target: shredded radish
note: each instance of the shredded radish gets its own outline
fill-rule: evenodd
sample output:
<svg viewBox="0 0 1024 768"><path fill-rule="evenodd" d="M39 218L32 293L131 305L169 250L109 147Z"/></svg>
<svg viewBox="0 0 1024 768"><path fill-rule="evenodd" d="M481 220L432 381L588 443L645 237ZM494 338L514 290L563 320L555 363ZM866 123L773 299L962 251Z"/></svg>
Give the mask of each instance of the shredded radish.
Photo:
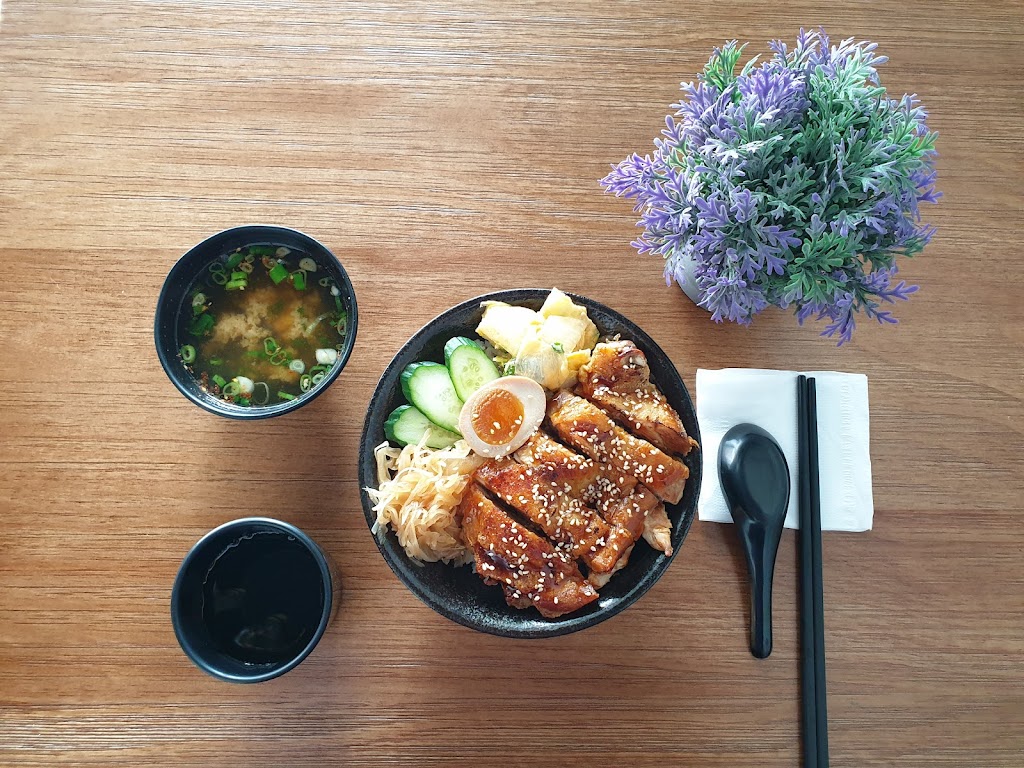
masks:
<svg viewBox="0 0 1024 768"><path fill-rule="evenodd" d="M462 543L460 529L454 514L473 471L485 460L472 453L465 441L460 440L448 449L435 450L422 446L408 445L400 450L385 442L374 449L378 479L378 489L366 488L377 516L372 531L382 537L389 524L395 532L399 542L409 556L423 561L461 564L471 561L472 556Z"/></svg>

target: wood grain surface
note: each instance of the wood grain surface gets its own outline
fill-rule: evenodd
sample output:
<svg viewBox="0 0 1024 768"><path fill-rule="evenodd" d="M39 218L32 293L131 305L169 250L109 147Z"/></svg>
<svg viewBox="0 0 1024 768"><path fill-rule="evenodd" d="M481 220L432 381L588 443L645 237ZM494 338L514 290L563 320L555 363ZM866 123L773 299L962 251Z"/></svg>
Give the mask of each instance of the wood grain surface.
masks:
<svg viewBox="0 0 1024 768"><path fill-rule="evenodd" d="M623 614L583 634L523 643L475 634L429 611L400 584L377 553L358 505L355 452L367 401L388 359L418 327L448 306L484 291L520 286L559 287L604 301L645 327L672 357L692 390L696 367L746 366L859 371L870 377L876 518L869 534L825 534L824 559L832 766L1022 766L1024 757L1024 309L1018 280L1021 257L1024 6L1019 2L611 2L344 2L337 0L4 0L0 37L0 765L797 766L799 761L795 537L787 531L776 576L776 652L759 662L747 650L744 574L731 527L696 523L673 567L646 597ZM820 23L835 35L874 39L890 58L882 79L891 90L920 94L939 133L941 204L926 212L940 235L903 273L923 289L899 310L899 328L862 327L842 350L775 310L748 328L717 326L662 279L660 261L632 252L633 215L627 202L604 196L596 183L613 161L649 147L679 89L725 38L764 42ZM342 258L359 292L360 332L353 359L331 391L296 414L259 424L234 423L200 411L175 392L155 359L151 319L161 282L178 255L216 230L255 221L293 226L319 238ZM308 530L337 561L345 591L339 614L313 655L290 675L257 687L221 684L195 670L176 644L167 611L172 580L189 545L215 525L252 512L278 517Z"/></svg>

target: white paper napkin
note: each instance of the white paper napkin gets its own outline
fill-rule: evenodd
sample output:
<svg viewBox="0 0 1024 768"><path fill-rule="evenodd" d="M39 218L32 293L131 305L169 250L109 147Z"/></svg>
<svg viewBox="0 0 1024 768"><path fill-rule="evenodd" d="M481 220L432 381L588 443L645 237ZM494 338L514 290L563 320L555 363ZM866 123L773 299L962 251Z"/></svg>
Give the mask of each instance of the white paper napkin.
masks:
<svg viewBox="0 0 1024 768"><path fill-rule="evenodd" d="M785 527L799 528L797 473L798 469L797 372L747 369L702 370L697 371L697 412L701 435L703 462L702 485L698 504L699 520L732 522L719 479L717 462L720 443L726 432L734 425L747 422L760 426L774 436L785 454L790 471L791 489ZM821 523L824 530L865 531L872 528L873 505L869 445L869 416L867 376L834 372L804 372L816 380Z"/></svg>

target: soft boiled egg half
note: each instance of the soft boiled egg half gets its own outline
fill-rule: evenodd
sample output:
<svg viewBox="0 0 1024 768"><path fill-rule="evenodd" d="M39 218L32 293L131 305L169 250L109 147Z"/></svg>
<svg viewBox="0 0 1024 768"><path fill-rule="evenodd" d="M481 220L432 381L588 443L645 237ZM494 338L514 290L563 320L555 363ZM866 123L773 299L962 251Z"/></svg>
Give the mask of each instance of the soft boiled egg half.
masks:
<svg viewBox="0 0 1024 768"><path fill-rule="evenodd" d="M540 426L545 415L546 397L544 390L535 380L521 376L509 376L496 379L482 386L465 403L460 413L459 429L468 444L478 455L488 458L504 457L521 447Z"/></svg>

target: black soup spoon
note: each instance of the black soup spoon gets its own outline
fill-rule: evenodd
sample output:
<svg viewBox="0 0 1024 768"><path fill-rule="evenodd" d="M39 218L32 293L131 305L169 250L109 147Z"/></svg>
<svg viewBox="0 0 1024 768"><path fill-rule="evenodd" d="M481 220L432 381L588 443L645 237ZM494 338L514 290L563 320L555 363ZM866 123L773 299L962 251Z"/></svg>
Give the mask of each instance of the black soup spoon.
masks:
<svg viewBox="0 0 1024 768"><path fill-rule="evenodd" d="M772 624L771 619L772 583L776 556L787 511L790 489L789 468L782 450L776 441L768 432L753 424L745 423L732 427L726 434L720 446L718 464L720 481L745 553L751 584L751 651L756 658L766 658L772 651Z"/></svg>

